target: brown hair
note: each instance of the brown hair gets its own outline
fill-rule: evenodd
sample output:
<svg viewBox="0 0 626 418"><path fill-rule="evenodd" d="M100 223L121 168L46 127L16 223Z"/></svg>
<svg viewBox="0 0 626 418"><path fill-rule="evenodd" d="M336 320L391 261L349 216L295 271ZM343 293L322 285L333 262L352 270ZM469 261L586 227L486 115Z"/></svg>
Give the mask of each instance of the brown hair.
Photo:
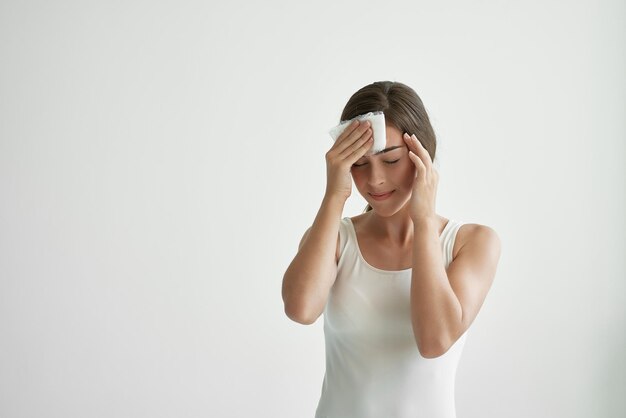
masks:
<svg viewBox="0 0 626 418"><path fill-rule="evenodd" d="M378 81L361 88L350 97L341 114L340 122L344 121L369 112L383 111L386 123L410 135L414 134L428 152L433 162L435 158L436 148L436 137L425 108L420 98L412 88L400 82L384 81ZM363 213L372 209L369 203Z"/></svg>

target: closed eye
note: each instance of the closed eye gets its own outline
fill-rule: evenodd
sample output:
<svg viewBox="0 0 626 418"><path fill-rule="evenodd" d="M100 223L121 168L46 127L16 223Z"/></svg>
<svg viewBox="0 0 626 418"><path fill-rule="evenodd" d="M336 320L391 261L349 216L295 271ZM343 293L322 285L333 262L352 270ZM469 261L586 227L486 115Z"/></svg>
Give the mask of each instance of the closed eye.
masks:
<svg viewBox="0 0 626 418"><path fill-rule="evenodd" d="M393 164L397 163L399 160L398 158L397 160L391 161L384 161L385 163L390 165ZM366 165L367 165L367 163L364 163L360 164L353 164L352 168L353 167L360 167Z"/></svg>

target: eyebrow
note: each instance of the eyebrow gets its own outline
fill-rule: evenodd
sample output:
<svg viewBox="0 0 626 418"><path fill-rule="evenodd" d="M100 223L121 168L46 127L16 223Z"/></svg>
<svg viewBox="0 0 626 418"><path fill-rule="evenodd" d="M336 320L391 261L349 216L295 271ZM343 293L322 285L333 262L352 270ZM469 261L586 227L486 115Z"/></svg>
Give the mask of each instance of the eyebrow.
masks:
<svg viewBox="0 0 626 418"><path fill-rule="evenodd" d="M385 153L398 148L406 147L406 145L400 145L396 146L390 147L375 153L374 155L377 155Z"/></svg>

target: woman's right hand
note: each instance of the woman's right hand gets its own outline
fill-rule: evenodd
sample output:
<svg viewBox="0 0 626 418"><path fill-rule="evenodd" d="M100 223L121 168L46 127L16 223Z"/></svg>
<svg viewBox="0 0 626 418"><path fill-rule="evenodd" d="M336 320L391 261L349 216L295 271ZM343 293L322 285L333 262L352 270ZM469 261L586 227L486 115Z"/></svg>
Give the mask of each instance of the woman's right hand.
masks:
<svg viewBox="0 0 626 418"><path fill-rule="evenodd" d="M350 172L353 164L364 155L370 149L373 144L373 132L369 121L362 122L355 120L344 130L334 143L330 150L326 153L327 175L327 179L326 196L337 196L346 199L351 195L352 181Z"/></svg>

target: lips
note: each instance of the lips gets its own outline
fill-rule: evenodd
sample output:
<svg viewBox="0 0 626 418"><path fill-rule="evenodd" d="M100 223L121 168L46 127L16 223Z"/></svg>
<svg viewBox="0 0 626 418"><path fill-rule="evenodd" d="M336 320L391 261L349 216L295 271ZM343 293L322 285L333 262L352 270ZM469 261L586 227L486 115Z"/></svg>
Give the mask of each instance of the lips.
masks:
<svg viewBox="0 0 626 418"><path fill-rule="evenodd" d="M383 201L389 199L395 190L393 190L391 191L386 193L380 194L382 195L372 194L370 192L371 198L372 199L378 201Z"/></svg>
<svg viewBox="0 0 626 418"><path fill-rule="evenodd" d="M378 193L371 193L369 194L376 197L380 197L387 194L391 193L394 190L386 192Z"/></svg>

